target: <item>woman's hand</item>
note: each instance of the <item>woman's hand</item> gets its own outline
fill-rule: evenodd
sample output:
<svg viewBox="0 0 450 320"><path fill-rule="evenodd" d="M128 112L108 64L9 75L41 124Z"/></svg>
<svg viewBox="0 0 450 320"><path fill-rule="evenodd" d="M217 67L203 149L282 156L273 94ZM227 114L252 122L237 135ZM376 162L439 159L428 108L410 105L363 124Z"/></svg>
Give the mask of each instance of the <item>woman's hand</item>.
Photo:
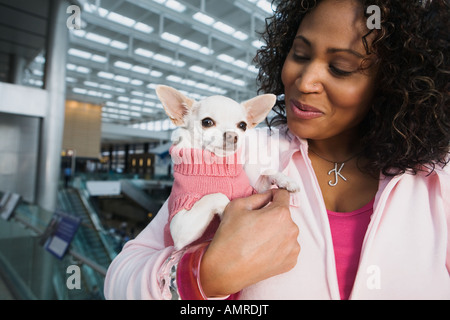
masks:
<svg viewBox="0 0 450 320"><path fill-rule="evenodd" d="M296 265L300 247L297 239L299 231L297 225L292 221L289 209L290 194L285 190L275 189L262 194L256 194L246 198L233 200L226 208L220 225L209 247L203 256L200 268L200 277L203 290L208 297L223 296L235 293L248 286L265 279L288 271Z"/></svg>

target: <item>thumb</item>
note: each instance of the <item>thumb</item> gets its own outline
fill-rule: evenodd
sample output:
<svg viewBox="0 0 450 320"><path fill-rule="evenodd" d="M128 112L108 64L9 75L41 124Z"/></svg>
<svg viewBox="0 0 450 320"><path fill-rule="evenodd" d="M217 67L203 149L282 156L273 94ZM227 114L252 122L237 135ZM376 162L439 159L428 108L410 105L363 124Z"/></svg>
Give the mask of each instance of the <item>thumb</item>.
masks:
<svg viewBox="0 0 450 320"><path fill-rule="evenodd" d="M246 205L246 209L251 210L256 210L260 209L264 207L269 203L271 202L273 197L272 190L269 190L269 191L262 193L255 194L248 197L247 198Z"/></svg>
<svg viewBox="0 0 450 320"><path fill-rule="evenodd" d="M290 198L290 194L287 190L283 189L275 189L271 192L273 192L273 203L277 203L283 205L289 204Z"/></svg>

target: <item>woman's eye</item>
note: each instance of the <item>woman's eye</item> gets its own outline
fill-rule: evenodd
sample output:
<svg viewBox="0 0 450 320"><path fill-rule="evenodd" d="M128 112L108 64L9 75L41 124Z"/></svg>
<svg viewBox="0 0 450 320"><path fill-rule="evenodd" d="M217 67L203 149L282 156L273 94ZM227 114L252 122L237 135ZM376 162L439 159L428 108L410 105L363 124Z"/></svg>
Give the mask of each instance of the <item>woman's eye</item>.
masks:
<svg viewBox="0 0 450 320"><path fill-rule="evenodd" d="M247 128L247 124L245 122L241 122L238 124L238 128L244 131L246 131Z"/></svg>
<svg viewBox="0 0 450 320"><path fill-rule="evenodd" d="M345 71L335 67L336 66L330 66L330 69L332 73L338 76L348 76L352 74L354 72L350 71Z"/></svg>
<svg viewBox="0 0 450 320"><path fill-rule="evenodd" d="M294 56L294 59L301 62L306 61L310 60L309 59L309 57L301 55L298 55L294 53L293 58Z"/></svg>
<svg viewBox="0 0 450 320"><path fill-rule="evenodd" d="M215 125L215 122L210 118L206 118L202 120L202 126L206 128L211 127Z"/></svg>

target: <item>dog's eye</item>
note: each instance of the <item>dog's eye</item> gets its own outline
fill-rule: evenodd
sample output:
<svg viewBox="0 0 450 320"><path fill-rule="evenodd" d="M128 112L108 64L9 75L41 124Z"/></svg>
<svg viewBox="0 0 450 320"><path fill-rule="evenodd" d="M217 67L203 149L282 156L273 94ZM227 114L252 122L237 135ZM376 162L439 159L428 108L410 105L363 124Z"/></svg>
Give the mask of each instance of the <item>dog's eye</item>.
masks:
<svg viewBox="0 0 450 320"><path fill-rule="evenodd" d="M211 127L215 125L215 122L210 118L206 118L202 120L202 126L206 128Z"/></svg>
<svg viewBox="0 0 450 320"><path fill-rule="evenodd" d="M245 131L246 131L247 127L247 124L244 122L240 122L237 127L242 130Z"/></svg>

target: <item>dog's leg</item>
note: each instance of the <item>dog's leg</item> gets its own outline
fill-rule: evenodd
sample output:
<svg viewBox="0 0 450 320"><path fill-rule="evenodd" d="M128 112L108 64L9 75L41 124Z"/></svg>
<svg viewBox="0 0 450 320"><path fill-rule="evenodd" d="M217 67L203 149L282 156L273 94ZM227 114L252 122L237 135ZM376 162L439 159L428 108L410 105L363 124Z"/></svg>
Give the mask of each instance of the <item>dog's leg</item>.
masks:
<svg viewBox="0 0 450 320"><path fill-rule="evenodd" d="M225 208L229 202L228 197L221 193L212 194L206 195L194 204L190 210L181 210L174 216L170 224L170 230L174 243L174 247L178 250L198 239L203 234L214 217L217 213L221 218Z"/></svg>

